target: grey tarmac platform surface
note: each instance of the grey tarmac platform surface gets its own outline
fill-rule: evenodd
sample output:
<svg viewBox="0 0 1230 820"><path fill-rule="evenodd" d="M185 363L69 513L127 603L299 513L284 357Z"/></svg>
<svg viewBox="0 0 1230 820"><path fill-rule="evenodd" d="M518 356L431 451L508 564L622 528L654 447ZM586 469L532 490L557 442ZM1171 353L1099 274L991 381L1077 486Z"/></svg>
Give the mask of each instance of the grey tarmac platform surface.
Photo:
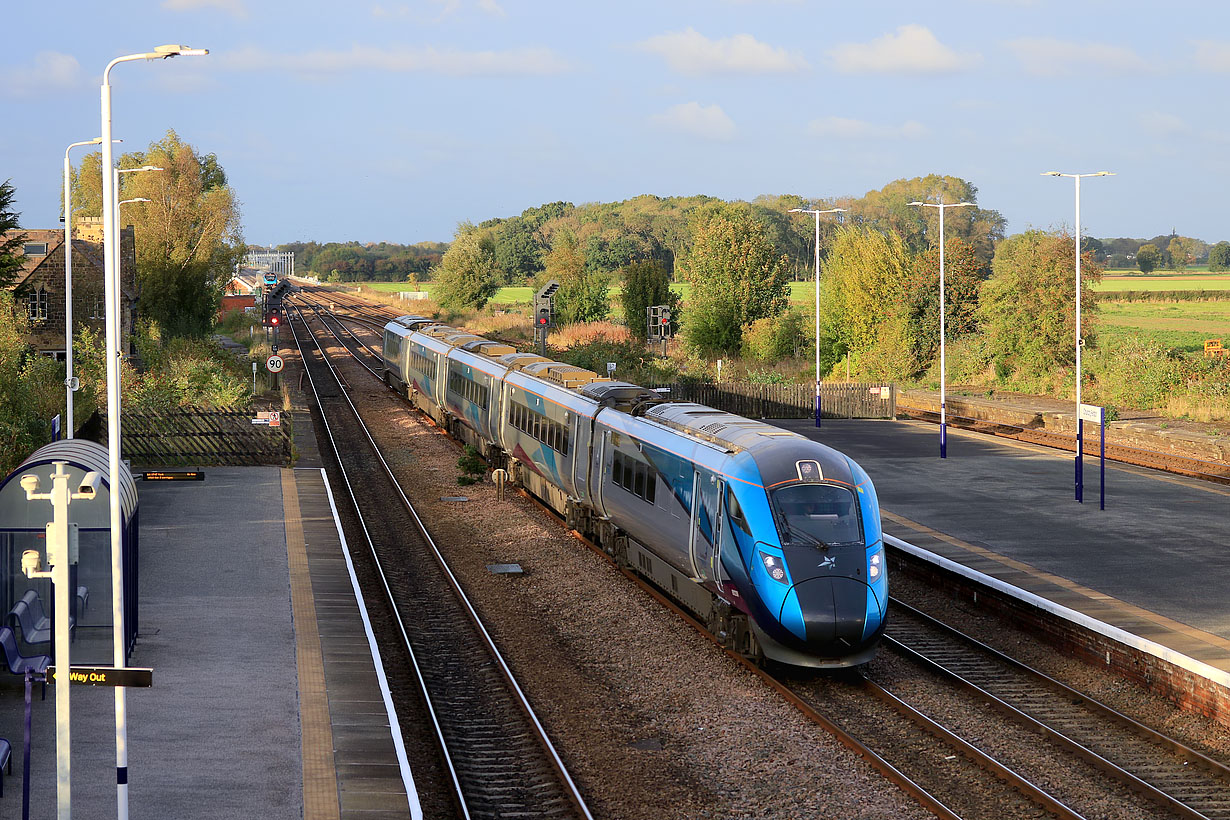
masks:
<svg viewBox="0 0 1230 820"><path fill-rule="evenodd" d="M1098 507L1098 459L1085 454L1085 504L1074 501L1074 455L1056 450L949 429L946 459L939 459L939 426L913 421L825 420L818 430L810 420L778 420L773 423L843 451L860 463L873 480L887 521L891 513L1044 573L1067 579L1093 591L1228 640L1230 634L1230 487L1107 462L1105 512Z"/></svg>
<svg viewBox="0 0 1230 820"><path fill-rule="evenodd" d="M407 798L375 672L319 469L205 468L205 482L138 482L140 523L139 638L129 664L153 669L153 688L127 690L130 817L136 820L175 818L258 818L277 820L407 817ZM76 685L72 690L73 810L76 817L116 818L114 690ZM40 701L38 684L34 685L31 818L56 817L55 687ZM13 775L5 775L0 820L22 817L23 698L19 678L0 672L0 734L13 744ZM93 590L74 645L110 640L110 590ZM100 636L82 629L95 618L106 620Z"/></svg>

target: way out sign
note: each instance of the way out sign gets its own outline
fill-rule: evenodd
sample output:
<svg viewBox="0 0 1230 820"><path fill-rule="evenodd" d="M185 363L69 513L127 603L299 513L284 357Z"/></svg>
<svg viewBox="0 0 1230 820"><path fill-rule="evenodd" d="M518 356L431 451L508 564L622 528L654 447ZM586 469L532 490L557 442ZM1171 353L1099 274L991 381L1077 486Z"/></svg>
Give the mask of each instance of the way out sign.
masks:
<svg viewBox="0 0 1230 820"><path fill-rule="evenodd" d="M69 682L73 685L81 685L115 687L152 687L152 668L127 668L71 666L69 670ZM56 668L50 665L47 669L47 677L50 682L56 682Z"/></svg>
<svg viewBox="0 0 1230 820"><path fill-rule="evenodd" d="M275 374L281 372L284 366L284 361L281 356L274 354L268 357L266 364L268 371Z"/></svg>

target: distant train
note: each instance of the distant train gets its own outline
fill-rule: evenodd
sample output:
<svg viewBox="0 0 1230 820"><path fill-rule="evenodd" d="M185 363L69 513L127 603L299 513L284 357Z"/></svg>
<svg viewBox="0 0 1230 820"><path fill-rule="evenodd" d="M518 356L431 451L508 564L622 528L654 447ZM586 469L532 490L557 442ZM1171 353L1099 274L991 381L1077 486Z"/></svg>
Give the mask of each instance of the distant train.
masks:
<svg viewBox="0 0 1230 820"><path fill-rule="evenodd" d="M278 282L278 278L276 272L265 272L263 275L263 284L269 286L275 286Z"/></svg>
<svg viewBox="0 0 1230 820"><path fill-rule="evenodd" d="M791 432L694 403L667 400L657 392L553 361L415 315L389 321L383 333L384 379L421 410L510 473L511 479L564 516L568 524L596 541L619 562L646 577L704 623L726 645L747 656L812 667L851 667L869 661L885 628L888 596L880 511L873 483L859 465L838 451Z"/></svg>

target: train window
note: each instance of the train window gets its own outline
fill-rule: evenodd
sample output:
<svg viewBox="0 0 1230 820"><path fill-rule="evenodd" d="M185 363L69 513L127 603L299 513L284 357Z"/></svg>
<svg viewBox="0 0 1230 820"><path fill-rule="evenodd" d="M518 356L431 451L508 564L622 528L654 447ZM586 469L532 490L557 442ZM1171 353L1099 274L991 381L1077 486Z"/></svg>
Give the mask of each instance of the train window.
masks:
<svg viewBox="0 0 1230 820"><path fill-rule="evenodd" d="M861 543L862 539L856 501L852 492L844 487L828 484L805 483L792 485L776 490L771 497L783 540L789 542L822 546L849 543Z"/></svg>
<svg viewBox="0 0 1230 820"><path fill-rule="evenodd" d="M641 463L636 461L634 469L634 480L633 493L644 498L645 492L645 487L646 467Z"/></svg>
<svg viewBox="0 0 1230 820"><path fill-rule="evenodd" d="M656 472L650 470L646 478L646 485L645 500L651 504L655 504L656 494L656 489L657 477Z"/></svg>
<svg viewBox="0 0 1230 820"><path fill-rule="evenodd" d="M436 378L436 362L430 358L417 351L413 351L410 356L410 366L414 369L421 373L427 378L433 380Z"/></svg>
<svg viewBox="0 0 1230 820"><path fill-rule="evenodd" d="M750 536L752 534L749 525L738 501L731 488L728 485L726 495L726 501L728 514L730 519L733 524Z"/></svg>
<svg viewBox="0 0 1230 820"><path fill-rule="evenodd" d="M619 452L615 452L613 456L612 469L612 475L611 477L612 483L622 485L622 456Z"/></svg>

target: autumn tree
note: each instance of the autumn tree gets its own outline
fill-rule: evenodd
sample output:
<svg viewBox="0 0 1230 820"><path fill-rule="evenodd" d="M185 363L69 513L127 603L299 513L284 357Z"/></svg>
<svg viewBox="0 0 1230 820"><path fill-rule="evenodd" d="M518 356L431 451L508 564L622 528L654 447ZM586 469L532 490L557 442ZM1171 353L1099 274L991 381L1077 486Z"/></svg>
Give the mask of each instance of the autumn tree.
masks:
<svg viewBox="0 0 1230 820"><path fill-rule="evenodd" d="M121 169L153 165L162 171L121 175L121 198L147 198L149 203L128 206L122 213L122 225L134 225L137 260L136 280L140 294L139 306L143 316L156 320L168 336L207 334L212 327L226 283L246 250L241 229L239 202L215 154L203 154L183 140L171 129L162 140L151 143L147 149L124 154L118 163ZM101 176L100 154L94 153L83 158L73 196L75 214L82 216L100 216Z"/></svg>
<svg viewBox="0 0 1230 820"><path fill-rule="evenodd" d="M545 259L545 272L540 278L542 282L556 280L560 285L555 294L555 310L559 322L565 324L606 320L609 313L609 275L604 272L587 270L584 256L579 247L576 238L570 231L562 230L556 234L552 250Z"/></svg>
<svg viewBox="0 0 1230 820"><path fill-rule="evenodd" d="M836 232L829 254L822 267L821 286L822 317L827 331L822 327L821 344L827 335L850 352L861 374L878 379L906 378L918 369L907 300L907 286L914 263L901 237L894 233L886 234L860 226L844 226Z"/></svg>
<svg viewBox="0 0 1230 820"><path fill-rule="evenodd" d="M6 288L12 284L22 264L22 249L27 235L19 229L20 214L13 210L15 190L8 180L0 185L0 289Z"/></svg>
<svg viewBox="0 0 1230 820"><path fill-rule="evenodd" d="M1162 254L1154 244L1148 243L1141 246L1136 253L1136 261L1138 266L1142 273L1149 273L1158 268L1162 262Z"/></svg>
<svg viewBox="0 0 1230 820"><path fill-rule="evenodd" d="M1170 241L1167 247L1167 251L1170 258L1170 269L1177 271L1185 270L1188 265L1195 262L1197 258L1207 253L1208 248L1207 244L1198 239L1181 236L1174 236Z"/></svg>
<svg viewBox="0 0 1230 820"><path fill-rule="evenodd" d="M672 311L672 321L677 326L682 323L679 308L679 295L670 290L670 277L664 265L657 261L632 262L622 269L623 285L621 301L625 323L632 334L641 340L647 340L647 308L656 305L668 305Z"/></svg>
<svg viewBox="0 0 1230 820"><path fill-rule="evenodd" d="M692 245L680 265L682 275L692 286L688 320L683 329L690 346L705 354L739 351L744 326L764 317L778 315L787 309L789 265L785 257L777 253L765 226L754 218L745 206L711 206L699 214L694 224Z"/></svg>
<svg viewBox="0 0 1230 820"><path fill-rule="evenodd" d="M1072 237L1067 234L1033 230L1004 239L997 248L990 279L982 285L978 315L988 348L1001 371L1017 372L1030 377L1045 376L1057 368L1072 365L1075 359L1075 264ZM1090 285L1101 280L1102 269L1090 253L1082 256L1082 332L1089 346L1095 342L1093 319L1098 305Z"/></svg>
<svg viewBox="0 0 1230 820"><path fill-rule="evenodd" d="M453 241L433 274L435 285L433 295L442 309L454 315L469 309L482 309L500 287L502 278L495 257L494 242L489 232L478 228L471 223L465 222L459 225Z"/></svg>
<svg viewBox="0 0 1230 820"><path fill-rule="evenodd" d="M1219 241L1210 249L1208 257L1208 266L1210 271L1225 271L1230 270L1230 242L1224 241Z"/></svg>
<svg viewBox="0 0 1230 820"><path fill-rule="evenodd" d="M978 258L971 244L955 237L945 241L944 278L945 336L948 341L975 331L979 289L989 270ZM932 247L913 258L905 286L905 296L911 328L911 336L915 342L914 354L924 369L935 356L939 346L939 300L940 296L939 273L940 264L938 247Z"/></svg>
<svg viewBox="0 0 1230 820"><path fill-rule="evenodd" d="M939 215L936 208L925 208L909 205L914 201L942 203L977 202L977 188L971 183L958 177L934 175L897 180L852 202L850 217L857 224L899 234L908 250L916 254L937 243ZM994 244L1004 236L1006 219L996 210L975 207L951 209L945 215L945 237L958 237L972 245L978 258L988 265L994 252Z"/></svg>

